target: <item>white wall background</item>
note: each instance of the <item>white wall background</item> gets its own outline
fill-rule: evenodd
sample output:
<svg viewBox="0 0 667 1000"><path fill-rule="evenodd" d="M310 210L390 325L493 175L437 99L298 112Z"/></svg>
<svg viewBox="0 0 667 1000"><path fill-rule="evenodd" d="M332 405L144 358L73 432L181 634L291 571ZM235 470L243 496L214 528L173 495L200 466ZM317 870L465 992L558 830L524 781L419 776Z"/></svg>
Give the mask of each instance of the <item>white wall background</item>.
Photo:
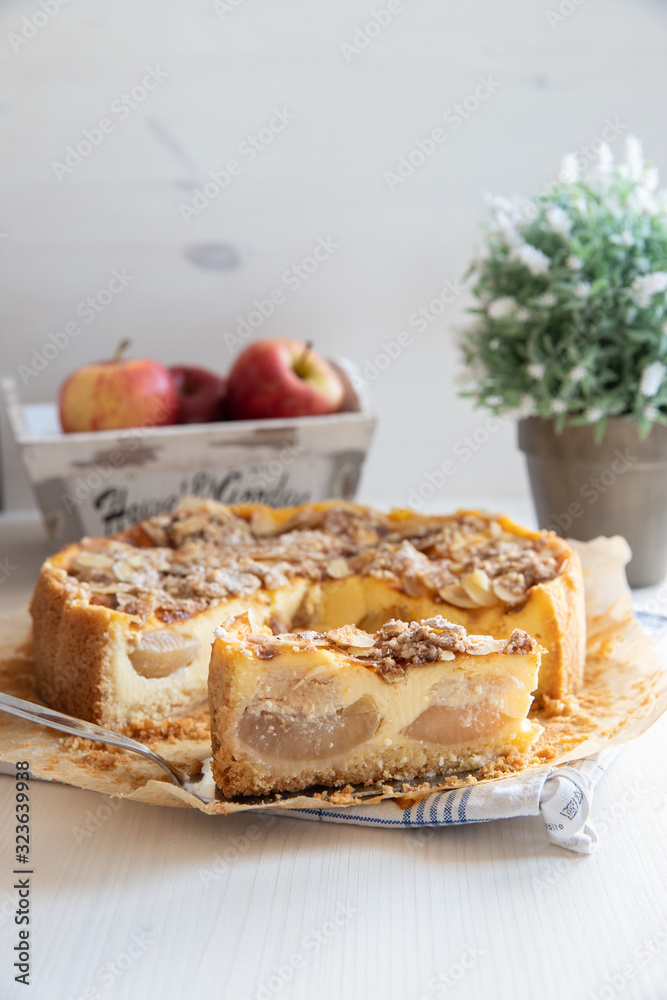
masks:
<svg viewBox="0 0 667 1000"><path fill-rule="evenodd" d="M39 0L5 0L0 8L2 189L0 260L2 286L1 371L13 375L65 324L77 318L77 305L106 286L113 269L125 269L134 279L43 371L20 386L25 401L52 401L65 374L81 364L110 355L122 335L133 338L133 353L227 369L232 358L223 338L323 236L333 238L341 247L265 322L256 335L311 339L324 354L345 354L363 364L402 330L411 330L414 341L370 387L380 426L363 481L363 496L402 501L430 470L452 457L459 470L440 491L443 510L460 496L519 496L527 486L512 426L502 428L466 462L456 444L482 424L485 416L457 397L455 332L467 303L461 295L422 334L409 324L410 315L438 295L445 281L460 279L479 240L484 192L534 191L557 174L562 153L590 145L611 118L623 126L613 150L621 154L624 134L638 133L651 160L667 168L667 130L665 126L667 2L659 0L403 0L402 10L365 49L346 58L341 48L386 0L73 0L58 9L58 0L41 0L54 13L26 44L15 39L42 8ZM178 208L231 157L243 162L242 173L188 225ZM391 190L383 175L438 125L448 139L405 183ZM81 165L59 181L51 165L106 116L115 128ZM239 143L268 124L275 108L287 108L295 120L250 164L238 155ZM149 66L169 75L124 121L110 110L113 100L140 83ZM442 120L444 112L473 93L481 76L497 82L497 89L459 128ZM32 502L15 459L5 441L6 501L16 507ZM546 13L559 9L567 15L551 26Z"/></svg>

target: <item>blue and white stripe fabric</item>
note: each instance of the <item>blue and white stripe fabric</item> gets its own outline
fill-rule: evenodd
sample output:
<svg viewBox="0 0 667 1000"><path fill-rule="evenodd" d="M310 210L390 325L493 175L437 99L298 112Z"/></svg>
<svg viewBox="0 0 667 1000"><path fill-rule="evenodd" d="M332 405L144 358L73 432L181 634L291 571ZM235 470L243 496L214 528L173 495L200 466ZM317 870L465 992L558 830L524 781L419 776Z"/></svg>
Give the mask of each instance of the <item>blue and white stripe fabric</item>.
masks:
<svg viewBox="0 0 667 1000"><path fill-rule="evenodd" d="M525 816L543 815L550 841L579 853L591 853L598 841L587 821L590 813L593 788L617 753L618 749L611 749L570 765L545 769L478 785L467 785L447 791L435 792L404 809L393 799L373 805L339 808L323 806L279 810L278 814L302 819L385 828L427 828L452 826Z"/></svg>

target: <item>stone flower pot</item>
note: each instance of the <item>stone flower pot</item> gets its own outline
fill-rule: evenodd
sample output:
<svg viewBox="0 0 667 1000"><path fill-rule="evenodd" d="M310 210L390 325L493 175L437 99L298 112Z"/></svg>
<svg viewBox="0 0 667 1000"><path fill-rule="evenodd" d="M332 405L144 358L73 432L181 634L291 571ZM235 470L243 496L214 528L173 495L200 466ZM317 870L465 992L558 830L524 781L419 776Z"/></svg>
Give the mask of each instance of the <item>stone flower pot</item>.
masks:
<svg viewBox="0 0 667 1000"><path fill-rule="evenodd" d="M656 423L645 440L640 439L636 423L631 418L609 418L602 443L595 443L593 425L567 427L558 435L552 421L531 417L520 421L518 432L519 446L526 456L535 507L540 527L554 530L560 535L586 541L601 535L623 535L632 549L633 557L627 568L628 581L633 588L659 583L667 574L667 427Z"/></svg>

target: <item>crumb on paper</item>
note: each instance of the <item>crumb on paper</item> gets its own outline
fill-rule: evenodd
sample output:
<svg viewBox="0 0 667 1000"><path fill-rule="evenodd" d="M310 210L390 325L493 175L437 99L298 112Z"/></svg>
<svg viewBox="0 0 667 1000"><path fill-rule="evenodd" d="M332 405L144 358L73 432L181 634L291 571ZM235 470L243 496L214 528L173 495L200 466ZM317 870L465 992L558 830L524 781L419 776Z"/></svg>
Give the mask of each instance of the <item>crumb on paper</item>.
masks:
<svg viewBox="0 0 667 1000"><path fill-rule="evenodd" d="M339 790L337 789L329 793L328 802L333 805L350 805L359 804L360 801L358 797L355 793L355 789L350 785L346 785L345 787Z"/></svg>
<svg viewBox="0 0 667 1000"><path fill-rule="evenodd" d="M210 738L210 716L207 707L202 707L185 716L156 721L145 719L135 721L127 729L126 734L136 740L147 744L166 741L174 745L184 740L201 740Z"/></svg>

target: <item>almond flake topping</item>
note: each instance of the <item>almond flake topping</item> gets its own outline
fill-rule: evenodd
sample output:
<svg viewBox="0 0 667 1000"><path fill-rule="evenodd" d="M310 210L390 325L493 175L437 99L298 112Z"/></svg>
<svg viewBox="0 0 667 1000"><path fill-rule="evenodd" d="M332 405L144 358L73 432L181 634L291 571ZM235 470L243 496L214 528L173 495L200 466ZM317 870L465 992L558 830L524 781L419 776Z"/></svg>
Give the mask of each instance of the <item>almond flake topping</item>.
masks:
<svg viewBox="0 0 667 1000"><path fill-rule="evenodd" d="M353 625L345 625L331 630L326 633L326 637L336 644L345 647L352 647L360 649L366 649L375 645L375 637Z"/></svg>
<svg viewBox="0 0 667 1000"><path fill-rule="evenodd" d="M376 578L409 595L468 609L488 607L498 603L520 605L534 585L553 579L560 571L568 550L546 534L528 538L505 528L502 518L463 512L447 518L387 515L354 504L303 505L285 521L262 504L242 513L217 502L191 498L171 512L154 516L118 538L88 542L73 557L68 571L90 595L90 600L149 620L153 616L166 623L194 615L225 599L283 587L300 578L312 584L355 576Z"/></svg>
<svg viewBox="0 0 667 1000"><path fill-rule="evenodd" d="M347 625L330 630L326 634L310 631L272 635L268 627L257 625L257 620L248 613L226 620L216 634L224 640L253 646L257 656L262 659L272 658L289 648L296 653L305 653L334 644L373 670L389 683L402 679L408 669L440 661L454 661L457 654L480 656L496 653L513 654L533 653L537 648L536 641L520 629L514 630L509 640L497 640L485 635L468 635L464 627L450 622L440 616L420 621L407 622L393 619L384 624L375 634L370 634L353 625Z"/></svg>

